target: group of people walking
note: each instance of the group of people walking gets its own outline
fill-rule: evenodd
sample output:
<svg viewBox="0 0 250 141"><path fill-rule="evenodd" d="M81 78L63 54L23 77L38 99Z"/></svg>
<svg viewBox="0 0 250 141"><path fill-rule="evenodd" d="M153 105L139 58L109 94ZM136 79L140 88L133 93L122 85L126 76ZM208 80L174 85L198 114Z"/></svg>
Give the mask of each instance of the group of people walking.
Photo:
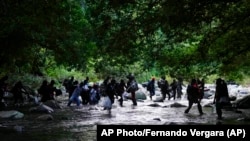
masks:
<svg viewBox="0 0 250 141"><path fill-rule="evenodd" d="M70 106L74 101L77 106L89 104L97 104L102 96L108 97L111 103L109 110L111 109L116 97L117 97L120 106L123 106L123 93L130 93L130 98L134 106L138 105L137 104L136 96L135 94L138 89L138 85L134 75L130 74L126 77L127 81L121 78L119 82L109 76L105 79L101 85L95 83L93 86L89 86L89 77L86 77L86 79L80 83L72 77L68 80L64 80L63 86L65 86L66 90L69 95L69 99L67 105ZM203 98L205 85L204 79L192 79L188 85L186 90L188 103L188 107L185 109L184 113L189 113L190 109L192 108L193 104L197 104L198 111L200 115L204 114L202 109L201 102ZM164 75L157 82L158 86L160 89L162 96L162 100L168 99L169 101L172 97L175 101L176 98L181 98L182 94L182 86L184 86L181 79L173 80L173 82L169 84ZM230 100L227 85L223 79L219 78L216 81L216 86L213 104L214 102L218 119L222 119L222 109L226 106L230 105ZM44 80L38 90L38 92L41 97L41 102L45 102L49 100L54 100L54 96L61 94L60 90L55 87L55 81L51 79L50 83L46 80ZM24 100L22 94L25 93L25 89L21 81L18 81L11 90L14 96L14 103L22 102L23 104ZM156 79L153 77L147 85L147 89L149 92L150 100L155 94L155 87ZM0 101L2 104L4 92L6 88L6 81L8 78L7 76L1 78L0 82L1 86L0 97ZM82 100L79 99L80 96Z"/></svg>
<svg viewBox="0 0 250 141"><path fill-rule="evenodd" d="M184 113L188 114L191 108L192 108L193 104L197 104L198 111L200 115L203 115L204 113L202 109L201 102L203 98L204 94L205 87L205 83L204 79L191 79L191 80L186 89L188 103L188 107L185 109ZM230 100L228 92L227 84L226 83L223 79L219 78L216 81L216 87L213 104L215 104L216 110L217 115L218 119L222 119L222 111L223 107L228 106L230 106ZM176 97L176 93L177 95L177 99L180 99L182 95L182 86L184 86L181 79L173 79L173 82L169 84L165 76L162 76L160 80L157 83L159 88L160 88L162 96L162 100L164 101L167 97L168 95L168 99L169 101L172 97L175 101ZM154 77L148 82L147 89L149 92L150 98L152 101L152 98L155 94L155 83L156 81Z"/></svg>
<svg viewBox="0 0 250 141"><path fill-rule="evenodd" d="M102 96L104 97L108 97L111 103L111 105L115 102L115 97L119 98L119 102L120 106L123 106L123 96L124 92L131 93L131 98L133 105L137 105L136 97L135 96L135 92L139 89L135 78L134 75L130 74L127 77L127 84L124 79L121 79L118 83L115 79L108 76L106 78L101 85L97 84L92 85L94 86L89 86L88 81L89 83L89 78L87 77L84 81L79 83L78 81L74 80L74 77L71 77L71 79L65 81L63 84L65 86L66 90L69 94L69 101L67 105L70 106L72 102L75 102L79 107L82 101L82 105L91 104L97 104ZM111 110L112 106L109 107L111 108L107 108L105 109ZM81 96L81 100L79 99Z"/></svg>
<svg viewBox="0 0 250 141"><path fill-rule="evenodd" d="M131 93L131 98L132 104L136 106L137 102L135 95L135 93L138 89L138 85L135 78L132 74L127 75L128 82L127 80L127 84L123 78L118 83L115 79L108 76L103 82L100 86L96 84L91 87L88 86L88 82L89 78L88 77L83 81L79 85L77 81L73 82L71 77L72 87L65 85L69 94L69 99L68 106L75 101L78 107L80 104L79 96L83 97L82 98L82 104L97 104L101 96L108 97L111 102L111 106L114 102L117 96L120 106L123 106L123 96L124 92ZM201 102L203 98L204 94L205 84L204 79L191 79L190 83L187 86L186 90L188 103L188 107L185 109L184 113L188 114L191 108L192 108L193 104L197 104L198 111L200 115L203 115L204 113L202 109ZM160 80L157 81L158 87L160 88L162 96L162 100L168 99L169 101L172 97L174 100L177 98L181 98L182 94L182 86L184 86L181 79L176 79L178 80L173 79L173 82L169 84L165 76L162 76ZM214 104L216 105L216 109L218 117L218 119L222 119L222 108L229 103L229 97L227 87L227 85L223 79L219 78L216 81L216 90L214 98ZM155 94L155 83L156 81L154 76L147 85L147 89L149 92L150 100ZM227 98L228 102L225 102L224 98ZM107 110L111 110L112 106L111 107ZM176 96L177 93L177 97Z"/></svg>
<svg viewBox="0 0 250 141"><path fill-rule="evenodd" d="M202 99L204 95L204 90L205 86L204 79L201 80L201 81L194 79L193 78L187 88L187 98L189 103L187 108L185 111L185 113L189 113L190 110L193 104L197 104L198 112L199 110L200 115L202 115L204 114L202 109L201 102ZM226 106L231 106L230 99L228 91L227 83L223 79L219 78L217 79L216 80L215 94L214 97L213 104L215 104L216 111L217 115L217 119L221 120L222 118L222 109Z"/></svg>
<svg viewBox="0 0 250 141"><path fill-rule="evenodd" d="M134 75L133 74L129 74L126 78L128 79L126 84L125 79L121 79L120 82L116 82L116 80L115 79L108 76L104 81L102 85L101 86L101 94L102 96L106 96L111 100L111 104L113 104L115 99L115 97L119 98L118 100L121 107L123 106L123 94L126 92L131 94L130 98L134 106L137 106L137 101L135 96L135 92L139 89L138 84L136 80ZM111 107L109 110L113 107L111 105Z"/></svg>
<svg viewBox="0 0 250 141"><path fill-rule="evenodd" d="M78 80L74 80L74 76L73 78L72 76L70 80L65 80L63 84L65 86L67 93L68 91L69 96L69 100L67 106L70 106L72 102L75 102L79 107L82 102L82 105L91 104L97 104L100 98L99 86L96 84L92 85L94 86L89 86L89 77L85 77L87 78L83 81L79 83L79 81ZM80 99L79 97L81 97L81 101Z"/></svg>
<svg viewBox="0 0 250 141"><path fill-rule="evenodd" d="M165 76L162 76L157 82L157 84L161 91L162 97L162 101L164 101L167 97L168 95L168 99L169 101L172 97L174 101L176 99L181 99L182 95L183 95L182 90L182 86L184 86L181 78L177 79L179 80L173 79L172 83L168 84L170 83L167 81ZM154 77L152 77L152 79L148 82L147 87L147 91L149 91L150 98L152 101L152 98L155 94L155 86L156 81Z"/></svg>
<svg viewBox="0 0 250 141"><path fill-rule="evenodd" d="M1 78L0 79L0 109L3 108L5 108L7 106L7 102L5 101L13 100L14 102L14 106L19 107L25 104L26 100L28 102L34 101L38 101L37 100L35 96L35 92L29 87L23 84L24 83L20 80L17 80L12 87L9 83L7 83L9 77L10 76L6 75Z"/></svg>

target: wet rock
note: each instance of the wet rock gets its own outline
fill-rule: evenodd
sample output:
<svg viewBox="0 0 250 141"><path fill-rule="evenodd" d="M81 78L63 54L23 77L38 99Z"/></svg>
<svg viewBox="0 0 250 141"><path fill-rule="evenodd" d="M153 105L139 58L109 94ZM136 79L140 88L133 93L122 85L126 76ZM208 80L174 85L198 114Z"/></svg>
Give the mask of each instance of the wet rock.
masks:
<svg viewBox="0 0 250 141"><path fill-rule="evenodd" d="M161 91L159 90L155 90L155 96L158 97L162 97Z"/></svg>
<svg viewBox="0 0 250 141"><path fill-rule="evenodd" d="M163 105L165 106L162 106L162 108L169 108L171 106L167 105Z"/></svg>
<svg viewBox="0 0 250 141"><path fill-rule="evenodd" d="M250 108L250 95L246 96L240 99L235 101L232 103L234 105L232 106L240 109L246 109Z"/></svg>
<svg viewBox="0 0 250 141"><path fill-rule="evenodd" d="M50 107L54 109L61 109L61 107L57 101L53 100L49 100L43 103L43 104Z"/></svg>
<svg viewBox="0 0 250 141"><path fill-rule="evenodd" d="M135 97L138 101L138 99L146 100L147 98L146 94L142 91L141 90L137 90L139 91L136 91ZM131 99L131 93L127 93L123 96L127 99Z"/></svg>
<svg viewBox="0 0 250 141"><path fill-rule="evenodd" d="M161 119L159 118L154 118L153 120L161 121Z"/></svg>
<svg viewBox="0 0 250 141"><path fill-rule="evenodd" d="M55 111L50 107L43 104L38 105L40 106L30 108L29 111L32 112L48 113L51 113Z"/></svg>
<svg viewBox="0 0 250 141"><path fill-rule="evenodd" d="M52 115L48 114L44 115L42 115L36 118L39 120L44 121L54 120L52 119L54 119Z"/></svg>
<svg viewBox="0 0 250 141"><path fill-rule="evenodd" d="M147 106L156 107L160 107L162 106L156 103L152 103L154 104L150 104Z"/></svg>
<svg viewBox="0 0 250 141"><path fill-rule="evenodd" d="M136 93L136 99L140 99L145 100L147 99L146 94L142 91L138 90Z"/></svg>
<svg viewBox="0 0 250 141"><path fill-rule="evenodd" d="M169 107L176 107L174 108L184 107L188 107L185 105L181 104L177 102L174 103L169 105L171 106Z"/></svg>
<svg viewBox="0 0 250 141"><path fill-rule="evenodd" d="M247 119L245 118L238 118L237 121L245 121Z"/></svg>
<svg viewBox="0 0 250 141"><path fill-rule="evenodd" d="M20 119L24 117L24 114L20 112L13 110L9 111L0 111L0 118L4 118L15 119Z"/></svg>
<svg viewBox="0 0 250 141"><path fill-rule="evenodd" d="M248 122L250 121L250 119L249 115L245 115L244 117L241 117L237 119L237 121L241 121Z"/></svg>
<svg viewBox="0 0 250 141"><path fill-rule="evenodd" d="M35 105L39 105L39 100L37 95L30 95L29 97L29 101Z"/></svg>

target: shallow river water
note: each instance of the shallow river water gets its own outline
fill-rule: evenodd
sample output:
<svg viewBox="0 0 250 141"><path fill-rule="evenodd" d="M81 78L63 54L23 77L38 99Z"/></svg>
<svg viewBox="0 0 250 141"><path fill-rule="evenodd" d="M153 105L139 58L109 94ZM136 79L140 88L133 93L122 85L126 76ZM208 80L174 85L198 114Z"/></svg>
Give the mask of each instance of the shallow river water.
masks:
<svg viewBox="0 0 250 141"><path fill-rule="evenodd" d="M138 106L133 106L131 100L124 101L124 106L120 107L116 98L110 115L106 109L105 111L101 105L92 105L77 107L73 102L71 107L67 107L67 96L62 96L58 98L58 100L63 109L56 109L54 113L51 113L53 120L43 121L36 119L42 113L30 113L27 108L15 109L25 114L23 119L13 120L0 119L0 126L10 127L6 130L1 130L0 135L2 141L8 141L6 140L31 141L96 141L96 130L98 124L111 124L126 125L130 124L137 125L165 125L182 124L186 125L195 124L204 124L215 125L219 123L222 124L250 124L249 121L244 120L245 117L249 115L249 110L241 110L243 113L236 113L232 111L223 110L223 114L224 120L218 121L215 113L213 112L211 107L203 107L204 115L200 116L196 105L194 105L188 114L184 114L185 107L170 107L169 105L177 102L183 105L187 105L187 101L185 99L181 100L173 100L161 102L153 102L148 98L145 100L138 100ZM208 101L204 100L202 104L203 105Z"/></svg>

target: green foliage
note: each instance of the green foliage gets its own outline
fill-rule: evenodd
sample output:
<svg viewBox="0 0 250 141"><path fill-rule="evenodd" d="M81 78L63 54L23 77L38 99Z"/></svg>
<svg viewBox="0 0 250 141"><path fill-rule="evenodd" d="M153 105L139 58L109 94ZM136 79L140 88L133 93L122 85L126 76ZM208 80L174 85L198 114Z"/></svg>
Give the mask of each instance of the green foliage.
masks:
<svg viewBox="0 0 250 141"><path fill-rule="evenodd" d="M19 74L10 73L12 74L8 74L9 77L7 81L8 84L10 89L19 81L20 81L24 84L22 85L28 86L34 90L37 90L40 86L42 83L42 81L46 79L48 80L50 79L46 77L42 77L31 75L27 73L22 74L18 73Z"/></svg>
<svg viewBox="0 0 250 141"><path fill-rule="evenodd" d="M146 81L152 76L158 76L165 75L172 78L181 77L188 80L192 77L207 77L214 74L228 78L241 79L249 75L249 39L250 28L249 9L250 3L246 0L215 1L199 0L187 0L183 1L169 0L146 1L144 0L112 0L108 1L102 0L82 0L68 1L60 0L54 1L38 0L34 1L30 0L23 1L9 0L11 1L3 0L0 5L0 26L2 29L0 32L0 70L2 74L11 72L20 73L26 72L36 74L42 72L46 75L58 79L62 79L74 75L78 77L90 76L93 81L104 78L108 75L124 78L129 72L133 73L137 76L139 81Z"/></svg>
<svg viewBox="0 0 250 141"><path fill-rule="evenodd" d="M0 63L2 68L16 72L16 67L27 72L33 71L33 66L39 67L39 64L35 64L31 61L36 60L40 61L39 56L45 54L39 54L41 49L48 50L53 56L58 65L63 64L78 67L80 63L82 68L87 60L88 60L87 55L90 51L88 48L88 35L86 35L90 28L88 22L84 17L84 12L81 6L81 0L73 1L50 1L40 0L34 1L30 0L19 2L21 1L10 0L12 1L2 1L1 5L0 24L3 30L0 31L0 42L1 46Z"/></svg>

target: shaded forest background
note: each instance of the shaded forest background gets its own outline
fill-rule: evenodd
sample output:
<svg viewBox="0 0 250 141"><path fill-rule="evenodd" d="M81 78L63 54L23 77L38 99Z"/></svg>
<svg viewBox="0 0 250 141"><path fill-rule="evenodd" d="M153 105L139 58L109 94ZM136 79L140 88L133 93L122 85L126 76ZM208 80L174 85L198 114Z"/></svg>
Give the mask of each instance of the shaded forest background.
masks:
<svg viewBox="0 0 250 141"><path fill-rule="evenodd" d="M68 77L74 76L83 80L87 75L94 81L100 80L104 78L108 75L123 77L129 73L134 73L140 82L146 81L152 76L158 76L165 75L169 78L175 78L182 77L185 81L193 77L198 78L203 77L212 82L214 77L223 77L229 80L231 79L243 82L249 80L250 68L250 51L249 47L250 43L250 4L248 0L132 0L27 0L23 1L19 0L1 0L0 3L0 75L12 75L16 79L23 78L28 79L27 75L39 76L56 79L60 81Z"/></svg>

